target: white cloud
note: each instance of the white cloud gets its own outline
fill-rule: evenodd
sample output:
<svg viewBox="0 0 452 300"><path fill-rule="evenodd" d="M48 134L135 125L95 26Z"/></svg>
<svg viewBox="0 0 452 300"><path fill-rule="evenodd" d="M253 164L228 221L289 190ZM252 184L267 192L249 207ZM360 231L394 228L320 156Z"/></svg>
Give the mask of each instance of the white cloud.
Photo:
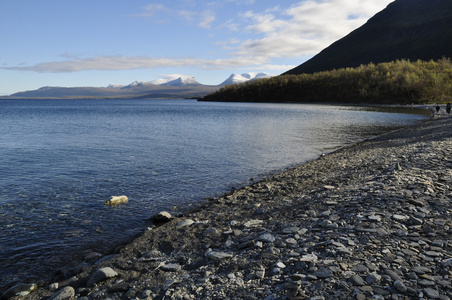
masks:
<svg viewBox="0 0 452 300"><path fill-rule="evenodd" d="M216 17L215 18L215 13L211 11L205 11L200 14L201 21L198 24L199 27L208 29L211 28L211 23L215 21Z"/></svg>
<svg viewBox="0 0 452 300"><path fill-rule="evenodd" d="M314 55L335 41L345 36L353 30L364 24L369 18L382 9L393 0L310 0L300 2L284 10L279 7L267 10L263 13L257 13L250 11L240 15L246 22L245 29L259 38L244 40L237 49L236 54L252 53L257 56L276 57L299 57L305 55Z"/></svg>
<svg viewBox="0 0 452 300"><path fill-rule="evenodd" d="M151 5L147 5L144 9L144 11L143 13L138 15L138 16L143 17L152 17L156 14L163 11L168 11L168 10L164 5L158 4L149 4Z"/></svg>
<svg viewBox="0 0 452 300"><path fill-rule="evenodd" d="M145 56L128 57L118 56L99 56L80 59L42 63L30 66L4 67L0 69L22 71L31 71L41 73L67 73L91 70L122 70L147 69L173 67L200 67L204 69L218 69L262 64L267 62L266 58L246 57L238 57L223 59L217 59L211 60L207 59L185 58L153 58Z"/></svg>

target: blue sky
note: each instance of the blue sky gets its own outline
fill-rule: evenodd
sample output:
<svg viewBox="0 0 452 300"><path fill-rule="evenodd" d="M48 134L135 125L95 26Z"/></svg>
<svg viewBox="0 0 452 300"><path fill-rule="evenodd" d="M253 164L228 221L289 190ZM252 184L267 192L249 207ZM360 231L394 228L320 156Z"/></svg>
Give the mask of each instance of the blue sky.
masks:
<svg viewBox="0 0 452 300"><path fill-rule="evenodd" d="M189 0L167 0L163 1L143 0L114 1L109 0L0 0L0 96L20 91L36 89L43 86L107 86L111 84L128 84L136 80L150 81L174 74L194 76L199 83L218 85L232 73L265 72L278 75L304 62L332 43L362 25L394 0L306 0L302 1L238 0L207 1Z"/></svg>

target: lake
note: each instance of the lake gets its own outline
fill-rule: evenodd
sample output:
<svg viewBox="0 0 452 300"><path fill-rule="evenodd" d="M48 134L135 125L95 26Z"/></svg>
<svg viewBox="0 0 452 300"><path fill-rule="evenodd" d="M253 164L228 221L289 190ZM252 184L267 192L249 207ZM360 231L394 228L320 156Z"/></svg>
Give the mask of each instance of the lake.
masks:
<svg viewBox="0 0 452 300"><path fill-rule="evenodd" d="M226 103L197 102L193 100L119 100L0 100L0 259L0 288L12 280L39 279L42 274L56 270L67 262L82 257L91 251L102 252L144 231L149 224L149 218L158 211L175 209L181 212L208 197L213 197L280 171L316 159L320 155L377 135L425 120L428 115L401 112L397 109L380 109L368 107L288 104ZM118 207L108 207L103 204L113 195L128 195L129 203ZM404 112L415 112L407 108Z"/></svg>

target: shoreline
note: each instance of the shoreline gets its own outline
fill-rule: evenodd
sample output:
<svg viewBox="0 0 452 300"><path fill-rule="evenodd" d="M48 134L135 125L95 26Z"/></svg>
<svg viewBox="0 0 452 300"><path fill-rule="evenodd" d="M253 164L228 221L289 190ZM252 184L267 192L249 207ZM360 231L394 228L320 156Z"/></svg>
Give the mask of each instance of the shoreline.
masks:
<svg viewBox="0 0 452 300"><path fill-rule="evenodd" d="M162 225L148 230L129 243L118 248L113 254L102 257L95 253L83 263L62 268L53 280L40 282L34 291L20 299L41 299L66 293L85 299L161 299L165 298L184 299L228 298L267 299L299 299L322 296L326 299L340 298L395 297L452 297L452 289L450 283L452 264L451 220L452 206L451 202L452 172L448 170L452 164L447 158L452 152L451 134L446 128L452 125L452 118L442 116L342 148L322 157L206 202L182 216ZM106 274L98 271L110 267L112 272ZM440 159L431 156L438 151Z"/></svg>

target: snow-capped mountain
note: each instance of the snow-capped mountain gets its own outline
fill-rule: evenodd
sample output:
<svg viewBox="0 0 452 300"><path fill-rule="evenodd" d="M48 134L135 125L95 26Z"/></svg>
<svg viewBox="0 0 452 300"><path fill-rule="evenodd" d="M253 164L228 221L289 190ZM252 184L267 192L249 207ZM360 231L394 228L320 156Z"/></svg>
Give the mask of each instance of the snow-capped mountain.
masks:
<svg viewBox="0 0 452 300"><path fill-rule="evenodd" d="M163 78L151 81L135 81L128 85L112 84L109 85L108 88L119 88L123 89L142 88L153 86L166 86L177 87L199 85L203 85L194 79L196 77L176 74L174 75L168 75ZM235 74L231 74L230 77L220 84L218 86L223 86L233 84L237 84L252 80L273 77L270 74L261 72L261 73L251 73Z"/></svg>
<svg viewBox="0 0 452 300"><path fill-rule="evenodd" d="M267 78L269 78L273 76L271 74L265 73L261 72L263 73L251 73L235 74L231 74L229 78L219 85L223 86L226 85L243 83L252 80Z"/></svg>
<svg viewBox="0 0 452 300"><path fill-rule="evenodd" d="M166 86L178 86L195 85L199 85L200 83L196 81L195 77L191 76L179 76L179 77L172 79L166 79L167 81L163 83L162 83L159 85Z"/></svg>
<svg viewBox="0 0 452 300"><path fill-rule="evenodd" d="M10 95L11 97L28 98L122 98L197 98L202 97L217 90L222 86L226 85L242 83L247 81L271 77L273 76L266 73L245 73L241 74L232 74L229 78L219 85L204 85L196 81L193 76L178 75L168 75L160 79L152 81L135 81L127 85L115 84L111 84L106 87L53 87L47 86L36 90L20 92Z"/></svg>
<svg viewBox="0 0 452 300"><path fill-rule="evenodd" d="M169 75L164 78L163 78L151 81L135 81L128 85L127 86L123 86L123 88L135 88L139 87L158 86L172 86L174 87L192 85L200 85L193 76L177 75ZM116 86L114 85L109 85L112 86Z"/></svg>

